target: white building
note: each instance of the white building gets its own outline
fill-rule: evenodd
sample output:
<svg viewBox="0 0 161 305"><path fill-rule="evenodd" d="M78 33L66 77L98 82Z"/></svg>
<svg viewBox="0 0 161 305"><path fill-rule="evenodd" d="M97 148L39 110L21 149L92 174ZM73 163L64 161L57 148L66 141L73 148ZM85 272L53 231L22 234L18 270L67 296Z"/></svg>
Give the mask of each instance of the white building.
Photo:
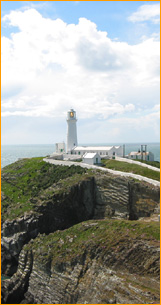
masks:
<svg viewBox="0 0 161 305"><path fill-rule="evenodd" d="M77 146L72 149L72 154L77 155L83 156L86 153L95 153L99 154L101 158L107 157L111 158L115 156L123 157L123 147L121 146L88 146Z"/></svg>
<svg viewBox="0 0 161 305"><path fill-rule="evenodd" d="M55 146L56 153L59 153L57 154L61 153L65 153L65 143L63 142L61 143L56 143Z"/></svg>
<svg viewBox="0 0 161 305"><path fill-rule="evenodd" d="M83 163L86 163L91 165L100 164L101 162L101 158L99 154L97 153L85 153L83 156Z"/></svg>
<svg viewBox="0 0 161 305"><path fill-rule="evenodd" d="M77 146L77 130L76 123L77 121L76 116L76 112L72 109L67 112L67 153L71 153L73 148L76 146Z"/></svg>
<svg viewBox="0 0 161 305"><path fill-rule="evenodd" d="M143 152L137 151L139 152L132 152L128 154L128 158L130 159L137 160L139 160L154 161L154 154L151 152Z"/></svg>
<svg viewBox="0 0 161 305"><path fill-rule="evenodd" d="M77 146L77 128L76 123L77 121L76 116L76 112L72 109L70 109L67 113L67 154L76 155L83 157L84 154L87 153L95 153L99 154L101 158L107 157L111 158L115 156L123 157L123 146L100 146L96 147L92 146Z"/></svg>

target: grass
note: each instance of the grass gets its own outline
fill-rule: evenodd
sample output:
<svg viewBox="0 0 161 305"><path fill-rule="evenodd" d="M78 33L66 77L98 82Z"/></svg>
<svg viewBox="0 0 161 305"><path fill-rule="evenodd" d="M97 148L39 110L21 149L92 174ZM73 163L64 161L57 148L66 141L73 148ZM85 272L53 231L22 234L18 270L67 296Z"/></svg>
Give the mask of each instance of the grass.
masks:
<svg viewBox="0 0 161 305"><path fill-rule="evenodd" d="M93 171L77 166L62 166L50 164L43 161L43 157L38 157L40 158L22 159L2 169L2 177L1 182L2 194L4 194L1 206L2 216L2 220L9 219L13 219L20 216L29 211L34 210L35 204L33 198L37 198L40 196L51 196L54 194L66 192L74 184L94 175ZM121 162L114 160L103 160L106 167L117 170L131 172L151 178L159 181L159 172L156 172L138 165Z"/></svg>
<svg viewBox="0 0 161 305"><path fill-rule="evenodd" d="M133 161L144 163L148 165L150 165L157 168L160 168L160 162L158 161L150 161L140 160L136 160L136 159Z"/></svg>
<svg viewBox="0 0 161 305"><path fill-rule="evenodd" d="M38 258L42 264L44 264L52 260L53 265L55 262L59 263L71 260L82 255L86 249L90 254L92 249L96 250L95 251L104 253L111 249L117 252L125 241L126 240L127 244L133 240L140 239L144 244L144 240L149 240L149 242L158 241L159 245L160 231L159 226L157 222L152 222L148 223L135 221L131 222L127 220L121 220L108 219L104 220L94 220L83 222L63 231L57 231L48 235L40 235L32 242L25 246L25 249L30 249L31 247L34 252L34 256Z"/></svg>
<svg viewBox="0 0 161 305"><path fill-rule="evenodd" d="M71 180L70 184L74 183L76 179L77 181L84 174L88 171L87 170L78 166L77 167L73 166L70 167L66 166L60 166L52 165L43 161L43 158L33 158L29 159L24 159L14 163L2 169L2 191L4 194L4 198L2 201L2 218L5 219L7 218L12 219L16 217L24 214L24 212L32 210L34 206L31 199L38 196L40 193L59 181L63 182L63 180L71 176ZM64 182L67 186L68 182Z"/></svg>
<svg viewBox="0 0 161 305"><path fill-rule="evenodd" d="M131 222L127 220L106 219L104 220L91 220L80 223L68 229L61 231L57 231L48 235L42 234L24 246L24 250L31 250L33 254L33 258L36 262L39 269L48 274L51 280L60 273L60 277L71 278L73 269L74 280L78 275L78 285L81 281L88 286L88 277L91 274L97 279L97 272L102 272L102 267L105 271L109 268L113 270L112 274L116 275L118 281L120 277L120 285L117 286L115 291L124 295L128 290L131 295L135 295L135 288L143 291L145 294L141 294L142 303L148 303L148 295L149 291L158 298L159 294L159 287L152 283L154 277L158 276L159 262L159 252L154 254L153 245L159 249L159 240L160 230L158 222L154 222L146 223L142 221L135 221ZM88 269L95 267L96 264L96 272L88 273L83 277L84 272ZM108 277L103 276L102 280L108 283ZM146 261L149 267L148 270L145 265ZM152 251L147 250L152 247ZM142 245L146 244L145 249ZM154 269L150 267L154 265ZM77 272L79 269L80 275Z"/></svg>
<svg viewBox="0 0 161 305"><path fill-rule="evenodd" d="M144 176L148 178L150 178L154 180L160 181L160 173L142 166L135 164L131 164L126 162L122 162L115 160L102 160L102 162L105 166L107 168L111 169L126 172L130 172L139 175Z"/></svg>

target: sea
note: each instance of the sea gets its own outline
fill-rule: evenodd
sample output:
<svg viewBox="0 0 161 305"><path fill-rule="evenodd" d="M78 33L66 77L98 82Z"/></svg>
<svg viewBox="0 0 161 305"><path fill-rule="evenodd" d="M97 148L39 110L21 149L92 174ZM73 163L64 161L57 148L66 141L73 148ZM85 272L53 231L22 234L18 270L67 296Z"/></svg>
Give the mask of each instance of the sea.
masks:
<svg viewBox="0 0 161 305"><path fill-rule="evenodd" d="M33 145L28 144L24 145L2 145L1 148L1 168L2 168L12 163L13 163L19 159L24 158L38 157L51 155L55 150L55 145L49 144L41 144ZM147 146L147 151L151 151L154 155L154 160L160 162L160 143L145 143ZM125 155L133 151L138 151L143 143L125 143ZM100 144L92 143L94 144L89 143L85 144L78 144L81 146L101 146L124 145L121 143L104 143Z"/></svg>

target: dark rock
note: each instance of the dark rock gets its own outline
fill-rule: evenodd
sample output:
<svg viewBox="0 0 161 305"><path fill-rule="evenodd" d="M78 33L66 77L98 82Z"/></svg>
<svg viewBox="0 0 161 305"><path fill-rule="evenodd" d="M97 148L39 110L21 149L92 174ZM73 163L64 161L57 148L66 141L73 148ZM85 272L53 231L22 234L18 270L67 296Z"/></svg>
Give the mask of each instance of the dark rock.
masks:
<svg viewBox="0 0 161 305"><path fill-rule="evenodd" d="M159 202L159 188L143 183L138 183L132 180L127 179L105 174L96 174L95 177L88 178L77 184L74 184L69 190L64 193L55 194L55 187L50 188L50 192L54 194L50 198L37 199L37 203L34 210L12 221L6 220L2 225L2 272L8 275L12 275L16 270L18 262L18 256L24 244L28 243L31 239L36 237L40 233L48 234L57 230L62 230L82 221L94 218L99 219L106 217L114 217L125 218L129 217L130 220L135 220L141 217L149 216L153 214ZM61 182L59 187L61 190Z"/></svg>
<svg viewBox="0 0 161 305"><path fill-rule="evenodd" d="M2 297L1 295L2 300L2 304L19 304L23 298L24 297L24 293L27 291L29 282L29 277L32 270L33 260L31 251L21 251L21 253L19 257L19 267L17 271L13 276L11 279L6 280L2 281Z"/></svg>
<svg viewBox="0 0 161 305"><path fill-rule="evenodd" d="M32 246L28 252L23 247L28 244L31 245L34 239L39 236L44 237L49 234L58 230L64 230L71 227L76 224L89 219L95 219L95 223L98 219L111 218L118 218L136 220L140 217L148 217L159 211L159 188L146 183L138 182L134 180L102 173L95 173L76 183L73 180L73 185L64 189L64 185L61 180L57 183L52 185L38 197L34 197L29 200L34 205L33 209L23 215L12 220L7 220L2 223L2 273L13 276L10 280L7 280L2 283L2 303L42 304L45 303L49 304L60 303L68 304L87 303L106 303L110 304L121 303L143 303L145 298L146 302L155 301L154 294L147 298L145 293L141 292L132 282L132 274L136 273L140 275L136 280L139 286L139 281L145 281L144 275L153 274L158 275L158 253L156 249L137 240L131 244L126 240L122 242L119 251L116 247L114 251L110 251L102 255L102 251L96 243L89 251L87 244L85 250L82 249L82 256L61 264L58 262L52 265L52 259L48 261L42 266L32 252ZM133 286L131 294L121 273L125 272ZM72 245L76 237L69 236L68 243ZM64 241L60 237L59 244L60 248L64 246ZM43 253L45 259L50 252L50 248ZM89 222L84 229L88 230L92 226ZM37 249L37 255L41 257L41 249ZM5 193L2 193L2 200L6 200ZM150 279L148 278L148 288L151 284ZM14 176L8 180L14 182ZM7 210L10 203L9 202L6 205ZM70 254L70 246L67 250ZM5 173L6 181L8 178ZM124 266L124 270L120 269Z"/></svg>
<svg viewBox="0 0 161 305"><path fill-rule="evenodd" d="M105 248L98 244L102 225L101 220L96 223L86 223L81 226L82 233L88 231L91 237L91 228L100 232L95 237L95 242L89 242L83 247L76 249L76 245L71 246L70 237L71 231L66 236L68 241L66 246L75 248L75 253L68 255L60 251L56 258L54 252L55 247L51 240L51 245L53 245L48 251L46 248L46 253L37 250L36 242L41 248L45 243L47 236L40 236L34 241L29 243L20 254L18 271L5 286L5 294L3 286L2 289L5 303L10 301L25 304L118 304L151 303L156 300L159 302L160 289L159 288L159 242L157 247L152 245L151 239L142 241L139 237L134 239L126 236L117 243L114 240L112 246L108 247L110 236L107 235L107 243ZM76 240L80 235L80 225L77 230ZM29 249L26 248L32 248L32 259L31 261ZM60 239L63 240L63 232L60 231ZM55 233L51 234L54 240ZM107 226L111 224L107 222ZM76 227L73 231L76 232ZM149 288L151 292L149 295Z"/></svg>

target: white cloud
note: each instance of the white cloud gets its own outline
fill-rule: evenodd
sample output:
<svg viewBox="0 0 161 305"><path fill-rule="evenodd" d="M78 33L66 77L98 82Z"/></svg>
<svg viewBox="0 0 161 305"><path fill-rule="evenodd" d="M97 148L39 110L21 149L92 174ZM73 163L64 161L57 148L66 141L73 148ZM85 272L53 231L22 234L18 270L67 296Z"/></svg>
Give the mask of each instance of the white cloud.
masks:
<svg viewBox="0 0 161 305"><path fill-rule="evenodd" d="M3 17L3 22L7 23L11 26L17 26L20 32L12 33L11 38L2 37L2 92L10 92L14 92L14 88L20 88L19 92L15 89L16 94L7 98L4 93L4 97L2 101L2 116L58 117L65 116L68 109L72 106L79 114L79 118L88 118L97 117L100 119L106 119L112 116L135 113L138 104L141 109L147 102L154 105L158 102L159 90L159 60L160 56L159 43L154 37L145 40L139 44L132 46L125 42L113 41L108 37L106 32L98 31L96 24L85 18L80 18L78 24L66 24L63 20L59 19L53 20L48 18L44 18L35 8L22 11L13 11L9 14ZM113 130L117 131L117 127Z"/></svg>
<svg viewBox="0 0 161 305"><path fill-rule="evenodd" d="M148 20L155 24L158 24L160 21L160 3L156 3L158 4L149 4L143 5L138 8L138 10L128 17L128 20L132 22L148 21Z"/></svg>
<svg viewBox="0 0 161 305"><path fill-rule="evenodd" d="M159 114L160 110L160 104L156 104L155 106L154 104L154 108L153 106L152 112L155 111L153 112L157 111Z"/></svg>
<svg viewBox="0 0 161 305"><path fill-rule="evenodd" d="M149 110L147 114L146 110L144 113L138 113L136 117L129 117L115 118L109 119L109 123L113 126L120 126L120 132L121 134L123 130L126 130L126 133L132 135L136 133L139 139L140 134L144 134L145 142L147 138L152 136L152 142L153 140L158 138L159 140L160 130L160 107L159 105L155 105L154 107Z"/></svg>
<svg viewBox="0 0 161 305"><path fill-rule="evenodd" d="M157 122L160 118L160 114L158 110L157 112L153 112L148 114L137 116L139 117L131 118L124 117L122 118L115 118L109 119L109 122L112 123L123 124L127 126L128 129L128 126L132 127L136 130L137 129L138 131L141 127L148 128L150 122L151 126L152 129L153 127L154 122Z"/></svg>

